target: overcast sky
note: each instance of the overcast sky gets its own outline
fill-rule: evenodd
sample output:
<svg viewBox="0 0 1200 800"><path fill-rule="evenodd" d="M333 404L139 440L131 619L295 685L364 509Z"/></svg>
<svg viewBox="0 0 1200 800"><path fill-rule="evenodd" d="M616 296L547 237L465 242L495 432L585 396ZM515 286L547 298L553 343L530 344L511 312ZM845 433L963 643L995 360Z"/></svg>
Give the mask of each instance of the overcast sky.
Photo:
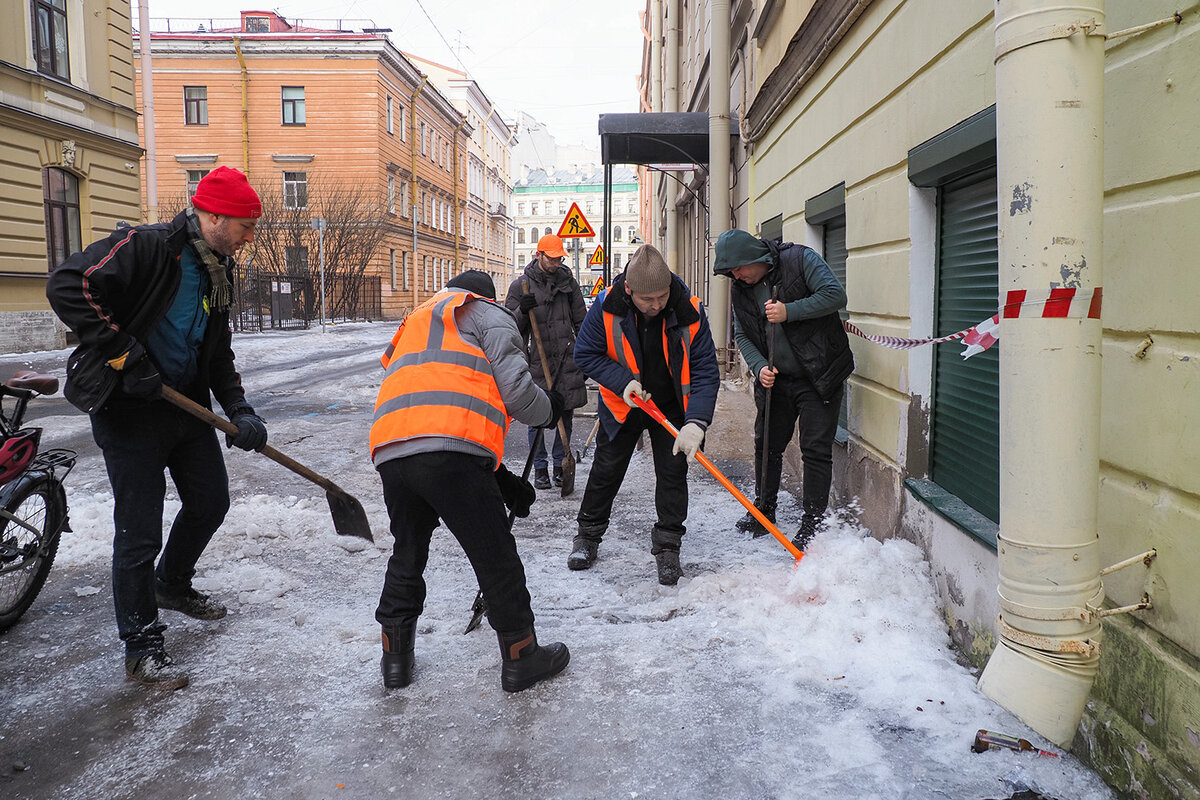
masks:
<svg viewBox="0 0 1200 800"><path fill-rule="evenodd" d="M242 10L273 10L292 21L345 20L356 29L371 24L392 29L388 36L399 49L467 71L508 119L521 109L544 122L560 144L585 144L598 150L597 117L600 113L637 111L637 83L643 40L637 12L645 10L645 0L577 0L567 3L544 0L384 0L211 0L199 6L194 0L149 0L150 18L237 20ZM138 0L132 0L135 28L138 21Z"/></svg>

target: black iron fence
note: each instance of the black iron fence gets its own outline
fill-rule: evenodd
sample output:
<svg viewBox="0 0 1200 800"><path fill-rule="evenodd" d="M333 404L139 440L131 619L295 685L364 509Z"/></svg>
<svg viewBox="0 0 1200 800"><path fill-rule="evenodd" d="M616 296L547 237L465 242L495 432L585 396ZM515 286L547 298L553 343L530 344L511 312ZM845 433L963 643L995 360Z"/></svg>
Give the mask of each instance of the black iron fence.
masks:
<svg viewBox="0 0 1200 800"><path fill-rule="evenodd" d="M234 329L241 332L259 332L269 329L303 329L321 320L321 283L319 275L270 273L242 269L235 281L234 309L231 318ZM382 316L382 276L363 275L358 277L326 276L324 289L325 299L324 308L326 321L335 322L379 320Z"/></svg>

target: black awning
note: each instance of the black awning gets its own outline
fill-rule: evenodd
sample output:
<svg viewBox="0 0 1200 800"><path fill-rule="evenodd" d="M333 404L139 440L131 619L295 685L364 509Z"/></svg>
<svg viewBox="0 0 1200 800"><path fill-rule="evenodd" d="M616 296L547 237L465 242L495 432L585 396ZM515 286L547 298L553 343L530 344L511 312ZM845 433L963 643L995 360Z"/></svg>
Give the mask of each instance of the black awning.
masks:
<svg viewBox="0 0 1200 800"><path fill-rule="evenodd" d="M660 113L619 113L599 115L598 127L601 139L602 164L707 164L709 159L709 116L707 112L664 112ZM736 117L731 119L730 128L731 137L738 137L738 122Z"/></svg>

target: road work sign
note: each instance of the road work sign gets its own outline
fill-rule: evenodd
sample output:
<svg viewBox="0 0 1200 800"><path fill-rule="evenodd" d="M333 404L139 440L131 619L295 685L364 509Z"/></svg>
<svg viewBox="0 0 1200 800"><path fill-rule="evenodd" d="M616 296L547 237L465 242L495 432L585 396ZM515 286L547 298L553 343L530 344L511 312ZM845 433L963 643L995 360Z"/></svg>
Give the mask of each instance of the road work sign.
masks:
<svg viewBox="0 0 1200 800"><path fill-rule="evenodd" d="M596 236L596 232L589 224L579 207L577 203L573 202L557 233L560 238L583 238Z"/></svg>
<svg viewBox="0 0 1200 800"><path fill-rule="evenodd" d="M605 253L602 245L598 245L588 262L589 265L603 265L605 260Z"/></svg>
<svg viewBox="0 0 1200 800"><path fill-rule="evenodd" d="M593 297L597 296L604 288L604 281L602 277L598 277L595 282L589 294L589 296Z"/></svg>

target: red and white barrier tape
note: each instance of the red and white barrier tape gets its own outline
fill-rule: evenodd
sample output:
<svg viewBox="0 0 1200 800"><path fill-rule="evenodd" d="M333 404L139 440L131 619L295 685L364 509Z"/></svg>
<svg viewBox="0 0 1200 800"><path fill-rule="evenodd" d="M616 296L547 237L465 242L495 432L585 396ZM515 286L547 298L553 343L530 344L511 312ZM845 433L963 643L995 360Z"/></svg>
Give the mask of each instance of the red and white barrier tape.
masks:
<svg viewBox="0 0 1200 800"><path fill-rule="evenodd" d="M1066 318L1100 318L1102 302L1102 286L1089 290L1079 290L1072 288L1053 288L1046 294L1031 298L1026 290L1013 290L1008 292L1003 307L994 315L967 329L946 336L920 339L869 335L850 322L842 323L846 331L891 349L905 350L928 344L942 343L961 339L965 346L962 356L964 360L991 347L999 338L1000 318L1010 319L1019 317ZM1040 313L1034 310L1040 307Z"/></svg>

